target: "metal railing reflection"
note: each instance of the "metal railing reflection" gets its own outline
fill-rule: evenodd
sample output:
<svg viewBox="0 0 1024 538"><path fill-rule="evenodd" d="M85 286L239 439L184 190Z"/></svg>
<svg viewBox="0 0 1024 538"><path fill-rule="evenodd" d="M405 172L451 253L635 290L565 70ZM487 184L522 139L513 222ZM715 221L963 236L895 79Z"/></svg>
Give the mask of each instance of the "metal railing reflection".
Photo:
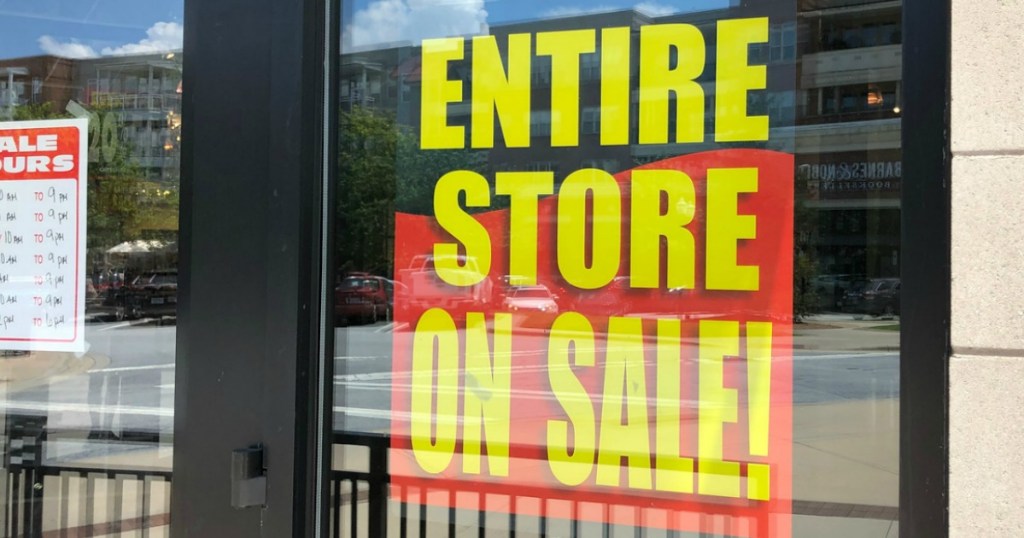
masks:
<svg viewBox="0 0 1024 538"><path fill-rule="evenodd" d="M335 432L332 437L335 459L330 474L330 536L337 538L455 536L470 533L511 538L561 536L649 536L675 538L691 535L665 528L666 520L654 521L656 512L667 518L681 516L637 505L615 504L573 499L569 494L557 498L548 490L517 489L514 493L494 495L463 481L437 479L426 488L393 483L389 470L390 437L383 434ZM47 431L45 417L8 415L3 445L5 450L0 478L0 538L51 538L75 536L164 536L169 535L171 470L133 466L129 457L117 469L47 460L48 446L73 439L82 432ZM899 514L896 507L805 501L793 501L793 514L859 519L895 520ZM771 536L767 521L754 521L725 514L685 514L698 520L702 536ZM124 451L166 448L171 440L143 432L124 432L115 439L105 439L106 447L119 447ZM456 496L475 496L478 510L454 509ZM627 527L611 522L612 512L629 513L633 523ZM536 515L517 514L517 505L532 504ZM603 517L582 517L584 511L600 513Z"/></svg>
<svg viewBox="0 0 1024 538"><path fill-rule="evenodd" d="M737 517L726 509L719 513L694 513L650 507L641 497L619 503L607 502L566 491L562 494L543 487L516 486L514 492L496 494L488 491L487 484L437 477L427 486L407 484L390 474L391 438L384 434L335 432L332 438L335 458L331 473L331 537L343 538L397 536L401 538L435 536L451 537L474 534L512 538L562 536L573 538L595 536L622 536L678 538L697 535L672 530L685 517L702 530L699 536L771 536L770 518ZM542 457L543 447L514 446L510 448L513 457L536 459ZM477 510L464 508L475 502ZM469 503L456 500L469 496Z"/></svg>
<svg viewBox="0 0 1024 538"><path fill-rule="evenodd" d="M71 440L82 432L48 431L45 417L37 416L8 415L4 443L4 467L0 477L0 490L4 500L0 505L0 537L47 538L51 537L115 535L138 531L142 537L151 537L152 531L169 525L171 470L132 468L105 468L83 464L69 464L47 460L47 449L57 443ZM148 449L158 446L158 440L152 434L125 432L123 449Z"/></svg>

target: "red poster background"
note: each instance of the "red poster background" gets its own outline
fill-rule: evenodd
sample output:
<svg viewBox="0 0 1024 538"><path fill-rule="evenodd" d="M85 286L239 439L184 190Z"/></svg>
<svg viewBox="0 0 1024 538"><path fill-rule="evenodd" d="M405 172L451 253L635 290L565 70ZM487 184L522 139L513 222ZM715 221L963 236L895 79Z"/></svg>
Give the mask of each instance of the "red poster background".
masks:
<svg viewBox="0 0 1024 538"><path fill-rule="evenodd" d="M682 170L693 180L697 195L696 215L688 228L696 240L696 290L633 290L624 278L601 290L578 290L562 281L555 252L557 194L540 200L538 220L538 280L558 296L559 310L581 312L592 322L598 350L595 367L573 370L595 402L595 414L599 416L604 362L604 335L609 315L645 318L647 397L654 398L653 336L656 318L672 317L683 320L683 344L681 348L681 454L694 458L697 471L697 328L700 319L723 319L743 323L751 321L773 322L773 340L768 457L752 456L748 448L745 369L743 358L725 361L725 387L739 389L739 421L724 427L724 460L741 462L741 475L746 475L746 463L765 463L771 467L770 501L759 501L630 489L624 476L619 488L594 485L594 477L574 489L560 485L551 474L546 461L546 420L566 418L550 389L546 369L547 330L553 316L514 316L512 343L512 401L511 458L508 477L489 477L484 456L480 475L462 475L461 441L448 469L439 475L426 474L411 454L409 438L411 349L416 322L430 305L416 300L412 272L406 271L415 256L432 254L434 243L454 241L432 217L399 213L396 217L395 256L396 277L395 330L393 364L391 474L393 498L470 510L497 511L604 523L720 533L733 536L787 537L791 534L792 464L792 368L791 359L793 227L793 155L765 150L738 149L711 151L675 157L636 168ZM737 264L760 266L760 290L753 292L704 290L705 187L708 168L758 168L758 192L739 195L738 213L757 216L756 239L738 241ZM484 312L489 320L502 308L500 278L508 273L508 211L494 210L474 215L490 233L493 254L489 285L493 289L486 303L447 306L459 327L464 327L465 311ZM622 241L619 276L629 276L629 170L615 175L622 192ZM452 298L467 291L451 287ZM652 423L650 446L655 447Z"/></svg>
<svg viewBox="0 0 1024 538"><path fill-rule="evenodd" d="M71 179L76 180L79 176L80 157L79 153L80 145L80 137L79 130L74 127L46 127L44 128L0 129L0 136L7 137L13 137L16 141L20 137L29 137L29 141L35 141L39 136L48 135L57 135L57 148L53 151L38 151L16 152L12 153L0 152L0 158L9 157L15 157L20 158L32 156L45 156L49 158L60 155L68 155L72 157L75 166L68 171L58 172L24 172L12 173L5 169L0 171L0 180L55 179Z"/></svg>

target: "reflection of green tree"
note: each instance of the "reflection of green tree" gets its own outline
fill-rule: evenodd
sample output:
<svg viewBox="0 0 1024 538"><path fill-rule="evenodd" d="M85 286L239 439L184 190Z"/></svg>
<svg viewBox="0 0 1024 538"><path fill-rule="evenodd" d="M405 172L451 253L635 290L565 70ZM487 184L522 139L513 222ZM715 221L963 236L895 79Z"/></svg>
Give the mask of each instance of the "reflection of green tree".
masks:
<svg viewBox="0 0 1024 538"><path fill-rule="evenodd" d="M338 189L336 211L336 239L337 265L340 272L363 271L385 275L393 275L394 229L394 215L396 211L418 214L431 214L434 185L439 177L450 171L463 169L480 170L484 163L479 153L465 150L424 151L419 149L417 136L408 128L398 124L391 113L362 107L340 113Z"/></svg>
<svg viewBox="0 0 1024 538"><path fill-rule="evenodd" d="M401 172L400 185L397 194L396 204L399 210L407 213L433 215L433 191L437 180L445 174L455 170L470 170L483 173L486 167L486 157L483 152L465 149L457 150L423 150L419 148L418 140L410 131L402 131L398 147L398 168Z"/></svg>
<svg viewBox="0 0 1024 538"><path fill-rule="evenodd" d="M142 185L141 170L131 162L125 145L119 145L111 161L91 166L88 181L88 227L87 246L91 253L95 249L107 249L122 242L139 238L140 201Z"/></svg>
<svg viewBox="0 0 1024 538"><path fill-rule="evenodd" d="M804 199L808 192L806 176L797 172L794 184L794 258L793 281L793 311L794 319L799 321L806 317L819 311L820 303L814 280L817 270L817 264L813 241L817 234L816 212L808 207Z"/></svg>
<svg viewBox="0 0 1024 538"><path fill-rule="evenodd" d="M38 104L30 104L19 106L14 109L13 116L13 121L25 121L43 119L59 119L67 116L54 110L51 102Z"/></svg>
<svg viewBox="0 0 1024 538"><path fill-rule="evenodd" d="M143 238L144 230L170 230L169 235L175 235L177 228L178 194L176 189L170 189L146 180L144 171L133 161L131 146L119 139L109 160L89 164L87 182L87 250L89 257L88 266L95 267L102 263L105 252L110 248L122 242ZM52 102L26 105L16 108L13 117L19 121L65 118L69 116L54 109ZM94 129L89 129L89 136L95 136ZM95 110L99 115L107 111ZM173 239L167 236L158 239Z"/></svg>

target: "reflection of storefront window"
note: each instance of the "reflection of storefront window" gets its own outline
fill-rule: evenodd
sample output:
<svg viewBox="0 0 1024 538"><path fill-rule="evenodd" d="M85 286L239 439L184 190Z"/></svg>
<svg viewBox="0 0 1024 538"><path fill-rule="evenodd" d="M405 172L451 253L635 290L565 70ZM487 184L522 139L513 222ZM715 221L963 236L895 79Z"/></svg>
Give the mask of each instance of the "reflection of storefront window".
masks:
<svg viewBox="0 0 1024 538"><path fill-rule="evenodd" d="M599 133L600 108L594 107L583 108L581 116L582 125L581 130L583 134L589 134L591 135Z"/></svg>
<svg viewBox="0 0 1024 538"><path fill-rule="evenodd" d="M827 121L841 115L865 114L861 119L869 119L873 117L896 117L899 113L899 81L885 81L808 89L805 91L804 120Z"/></svg>
<svg viewBox="0 0 1024 538"><path fill-rule="evenodd" d="M549 137L551 134L551 124L552 118L551 111L547 110L541 111L531 111L530 116L530 133L532 137Z"/></svg>
<svg viewBox="0 0 1024 538"><path fill-rule="evenodd" d="M893 11L891 16L884 19L865 20L861 17L850 16L841 18L827 19L823 22L821 50L843 50L899 44L902 40L900 16L898 11Z"/></svg>

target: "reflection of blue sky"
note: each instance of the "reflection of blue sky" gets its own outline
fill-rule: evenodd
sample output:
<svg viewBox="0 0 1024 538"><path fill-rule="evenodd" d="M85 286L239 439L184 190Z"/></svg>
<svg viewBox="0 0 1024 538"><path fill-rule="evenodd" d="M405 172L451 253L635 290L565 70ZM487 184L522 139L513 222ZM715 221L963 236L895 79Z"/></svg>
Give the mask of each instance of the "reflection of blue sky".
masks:
<svg viewBox="0 0 1024 538"><path fill-rule="evenodd" d="M183 0L0 0L0 59L45 54L44 45L52 52L76 52L81 56L90 54L145 52L166 49L180 43Z"/></svg>
<svg viewBox="0 0 1024 538"><path fill-rule="evenodd" d="M0 59L36 55L48 52L69 56L90 56L163 50L180 47L181 25L184 0L0 0ZM515 21L633 8L654 15L709 9L727 5L730 0L354 0L347 12L351 15L349 32L357 43L364 44L400 41L417 41L425 37L477 33L491 25Z"/></svg>
<svg viewBox="0 0 1024 538"><path fill-rule="evenodd" d="M476 34L492 25L536 19L612 11L631 8L655 16L712 9L729 6L729 0L355 0L347 10L349 16L346 25L347 42L356 46L407 41L415 42L427 37Z"/></svg>
<svg viewBox="0 0 1024 538"><path fill-rule="evenodd" d="M486 0L485 8L490 15L489 19L492 24L553 16L578 14L588 12L595 12L634 8L652 15L662 15L681 12L689 12L724 7L729 4L729 0L639 0L635 1L623 0ZM364 0L357 3L366 3Z"/></svg>

